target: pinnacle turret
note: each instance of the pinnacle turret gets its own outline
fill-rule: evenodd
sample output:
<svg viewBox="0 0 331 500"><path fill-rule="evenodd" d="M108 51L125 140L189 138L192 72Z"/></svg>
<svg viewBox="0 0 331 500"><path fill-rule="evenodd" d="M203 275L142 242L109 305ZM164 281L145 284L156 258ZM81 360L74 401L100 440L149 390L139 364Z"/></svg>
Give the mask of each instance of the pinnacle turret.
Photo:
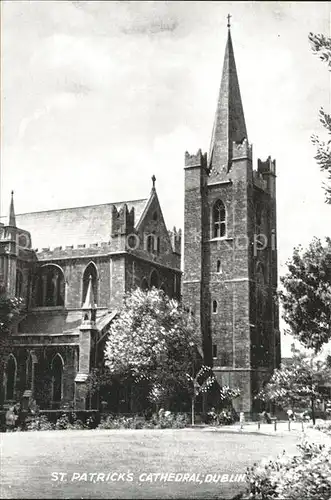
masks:
<svg viewBox="0 0 331 500"><path fill-rule="evenodd" d="M85 300L83 305L82 308L84 310L94 310L96 309L96 305L94 301L94 296L92 282L92 276L90 276Z"/></svg>
<svg viewBox="0 0 331 500"><path fill-rule="evenodd" d="M11 198L9 214L9 226L14 227L16 227L16 219L14 207L14 201L13 197L14 193L12 190L11 194Z"/></svg>

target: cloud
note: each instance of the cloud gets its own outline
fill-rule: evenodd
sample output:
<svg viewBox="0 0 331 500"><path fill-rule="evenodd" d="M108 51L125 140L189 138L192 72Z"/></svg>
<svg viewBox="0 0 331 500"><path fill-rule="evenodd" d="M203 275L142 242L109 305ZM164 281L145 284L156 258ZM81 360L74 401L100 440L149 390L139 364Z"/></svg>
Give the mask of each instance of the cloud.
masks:
<svg viewBox="0 0 331 500"><path fill-rule="evenodd" d="M157 19L152 21L130 26L131 27L124 27L120 30L126 34L156 34L166 32L174 32L178 26L178 22L175 20L167 20Z"/></svg>

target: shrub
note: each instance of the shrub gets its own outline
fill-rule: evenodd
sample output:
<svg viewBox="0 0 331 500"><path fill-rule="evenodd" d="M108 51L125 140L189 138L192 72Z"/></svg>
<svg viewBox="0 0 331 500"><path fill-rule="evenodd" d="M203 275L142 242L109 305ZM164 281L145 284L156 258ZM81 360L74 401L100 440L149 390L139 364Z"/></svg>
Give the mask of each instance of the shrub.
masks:
<svg viewBox="0 0 331 500"><path fill-rule="evenodd" d="M45 415L36 415L31 417L26 420L26 430L29 431L40 431L53 430L54 428L53 424L49 421Z"/></svg>
<svg viewBox="0 0 331 500"><path fill-rule="evenodd" d="M77 419L77 417L75 413L71 413L70 415L66 414L61 415L57 420L55 424L55 429L58 430L66 430L64 429L78 430L85 429L86 427L81 420Z"/></svg>
<svg viewBox="0 0 331 500"><path fill-rule="evenodd" d="M157 414L153 414L151 421L153 427L162 429L167 428L185 428L188 424L189 420L186 414L182 413L172 413L169 411L165 411L161 409Z"/></svg>
<svg viewBox="0 0 331 500"><path fill-rule="evenodd" d="M55 429L57 430L61 430L68 429L70 425L69 419L67 415L65 414L62 415L62 416L58 418L55 424Z"/></svg>
<svg viewBox="0 0 331 500"><path fill-rule="evenodd" d="M324 421L326 422L319 423L312 427L316 428L315 429L325 433L326 434L331 437L331 422L329 421Z"/></svg>
<svg viewBox="0 0 331 500"><path fill-rule="evenodd" d="M151 419L149 421L144 417L140 417L136 415L131 417L109 415L101 420L100 424L98 425L98 429L147 429L154 428L158 429L171 428L184 428L188 423L188 417L184 414L176 414L165 411L161 411L157 414L153 414Z"/></svg>
<svg viewBox="0 0 331 500"><path fill-rule="evenodd" d="M277 499L298 500L304 498L308 498L311 500L329 500L331 493L331 446L319 445L312 443L304 442L298 445L299 454L295 456L287 456L284 454L277 459L267 462L263 462L259 465L255 465L247 470L247 480L249 484L249 498L256 500L273 500Z"/></svg>
<svg viewBox="0 0 331 500"><path fill-rule="evenodd" d="M208 412L206 422L207 423L211 425L217 426L218 425L230 425L236 422L237 420L235 412L230 410L222 410L221 412L217 412L213 410L212 410Z"/></svg>
<svg viewBox="0 0 331 500"><path fill-rule="evenodd" d="M131 417L119 416L121 417L116 417L112 415L108 415L106 418L102 419L99 425L98 424L98 429L135 429L148 428L149 424L145 418L135 416Z"/></svg>

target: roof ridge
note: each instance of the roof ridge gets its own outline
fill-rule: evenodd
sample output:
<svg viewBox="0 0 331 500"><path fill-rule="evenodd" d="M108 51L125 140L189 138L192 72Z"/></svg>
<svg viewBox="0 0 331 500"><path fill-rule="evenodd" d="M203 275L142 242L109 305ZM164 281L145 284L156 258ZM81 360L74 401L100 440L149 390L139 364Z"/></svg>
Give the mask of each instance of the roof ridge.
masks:
<svg viewBox="0 0 331 500"><path fill-rule="evenodd" d="M52 209L36 211L27 212L16 214L16 217L22 215L26 215L42 213L53 212L61 212L67 210L73 210L83 208L89 208L93 207L102 206L123 204L128 204L138 202L145 202L149 199L147 198L140 198L142 199L128 200L127 200L112 202L97 204L78 206L68 207L64 208ZM0 219L6 218L5 216L1 216Z"/></svg>

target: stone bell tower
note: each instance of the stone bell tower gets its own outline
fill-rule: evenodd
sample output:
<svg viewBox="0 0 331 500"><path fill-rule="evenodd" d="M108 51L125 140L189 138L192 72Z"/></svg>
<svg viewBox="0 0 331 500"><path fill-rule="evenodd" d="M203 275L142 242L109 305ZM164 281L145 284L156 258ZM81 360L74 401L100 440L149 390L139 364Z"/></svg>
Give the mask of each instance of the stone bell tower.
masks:
<svg viewBox="0 0 331 500"><path fill-rule="evenodd" d="M231 35L230 24L228 17L228 30L223 67L209 154L203 154L200 149L196 154L185 153L185 201L183 303L193 311L201 329L205 363L212 367L219 384L241 389L241 397L234 402L238 410L251 414L260 409L254 397L280 361L280 345L278 319L278 307L276 298L277 278L276 209L276 164L270 157L265 161L258 160L257 170L253 168L252 148L248 138Z"/></svg>

